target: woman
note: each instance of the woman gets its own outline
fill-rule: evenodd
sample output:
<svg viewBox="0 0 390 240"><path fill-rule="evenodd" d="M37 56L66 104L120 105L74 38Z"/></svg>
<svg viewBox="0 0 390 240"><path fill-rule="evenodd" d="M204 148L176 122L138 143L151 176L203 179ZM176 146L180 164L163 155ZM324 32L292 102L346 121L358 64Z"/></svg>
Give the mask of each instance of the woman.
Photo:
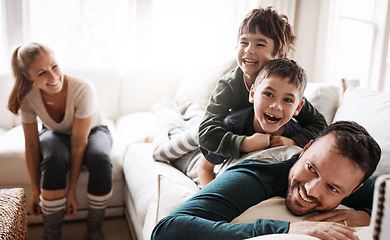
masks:
<svg viewBox="0 0 390 240"><path fill-rule="evenodd" d="M112 144L112 137L107 127L102 125L102 120L98 110L98 105L95 91L91 83L82 79L63 74L60 69L55 59L54 52L46 46L36 43L27 43L17 48L14 52L12 58L12 67L16 81L10 96L8 107L12 113L16 114L20 112L25 138L25 149L27 165L31 181L32 193L29 203L30 212L34 215L42 214L45 228L45 239L60 239L62 223L65 214L72 216L76 214L78 205L75 191L81 167L84 163L89 171L88 196L89 209L87 221L89 239L104 239L101 228L107 203L112 194L112 169L110 155ZM38 125L37 116L43 122L42 130L38 132Z"/></svg>

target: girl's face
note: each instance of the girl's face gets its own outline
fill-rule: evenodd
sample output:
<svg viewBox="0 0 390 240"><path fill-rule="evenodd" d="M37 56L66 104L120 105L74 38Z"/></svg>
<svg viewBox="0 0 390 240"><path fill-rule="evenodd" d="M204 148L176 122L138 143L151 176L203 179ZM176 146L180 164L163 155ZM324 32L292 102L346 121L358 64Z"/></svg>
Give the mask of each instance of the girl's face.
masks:
<svg viewBox="0 0 390 240"><path fill-rule="evenodd" d="M48 94L54 94L59 92L62 90L64 79L64 77L52 53L42 53L37 55L32 63L29 67L28 73L23 73L26 78L31 81L43 91Z"/></svg>
<svg viewBox="0 0 390 240"><path fill-rule="evenodd" d="M238 64L244 73L245 78L249 78L251 84L253 84L256 77L261 68L269 61L276 58L274 55L275 46L273 40L263 35L260 31L256 31L256 33L251 33L247 30L242 33L239 39L239 43L237 49L237 60Z"/></svg>
<svg viewBox="0 0 390 240"><path fill-rule="evenodd" d="M297 87L289 83L290 79L289 77L283 78L274 74L272 74L261 81L256 87L252 87L249 97L249 101L254 104L255 119L254 124L256 131L272 134L276 134L278 130L282 127L294 116L298 115L304 103L304 102L300 96L300 92Z"/></svg>

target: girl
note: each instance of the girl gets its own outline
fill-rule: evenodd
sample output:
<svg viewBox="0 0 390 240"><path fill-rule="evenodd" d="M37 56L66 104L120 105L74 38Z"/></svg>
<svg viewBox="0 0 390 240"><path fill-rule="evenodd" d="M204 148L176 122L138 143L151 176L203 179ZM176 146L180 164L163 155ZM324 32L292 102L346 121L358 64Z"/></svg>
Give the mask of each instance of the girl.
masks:
<svg viewBox="0 0 390 240"><path fill-rule="evenodd" d="M16 81L10 96L8 108L14 115L20 112L25 138L25 151L27 165L31 181L32 193L29 203L30 212L34 215L42 214L45 228L44 239L60 239L62 223L65 214L72 216L76 214L78 205L75 190L81 167L85 165L89 171L88 196L89 209L87 221L89 239L104 239L101 228L107 203L112 194L112 169L110 155L112 144L112 137L107 127L102 125L102 120L98 110L97 96L91 83L82 79L63 74L56 61L53 51L46 46L36 43L27 43L15 49L12 58L12 67ZM38 130L37 116L43 123L42 131Z"/></svg>

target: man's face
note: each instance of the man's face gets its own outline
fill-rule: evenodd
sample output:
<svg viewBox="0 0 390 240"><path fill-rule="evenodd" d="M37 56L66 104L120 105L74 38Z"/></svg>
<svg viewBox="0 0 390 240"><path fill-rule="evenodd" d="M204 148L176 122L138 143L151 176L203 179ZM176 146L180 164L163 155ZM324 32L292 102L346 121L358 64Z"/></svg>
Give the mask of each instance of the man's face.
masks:
<svg viewBox="0 0 390 240"><path fill-rule="evenodd" d="M335 138L333 134L328 134L315 141L312 145L302 152L300 158L291 169L289 175L289 185L286 200L286 206L294 215L303 215L315 211L328 211L337 207L342 200L356 190L364 176L363 170L349 159L341 155L336 147Z"/></svg>

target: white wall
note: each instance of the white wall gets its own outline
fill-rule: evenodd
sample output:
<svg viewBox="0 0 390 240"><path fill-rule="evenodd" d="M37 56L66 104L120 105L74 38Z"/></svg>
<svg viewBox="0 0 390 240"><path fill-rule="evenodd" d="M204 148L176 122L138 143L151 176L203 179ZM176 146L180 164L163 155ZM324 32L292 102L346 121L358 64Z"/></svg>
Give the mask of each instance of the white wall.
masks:
<svg viewBox="0 0 390 240"><path fill-rule="evenodd" d="M327 16L330 2L321 0L297 0L294 28L295 34L297 38L296 50L293 56L297 61L307 72L309 82L323 82L327 81L324 66L325 66L326 52L327 27Z"/></svg>

